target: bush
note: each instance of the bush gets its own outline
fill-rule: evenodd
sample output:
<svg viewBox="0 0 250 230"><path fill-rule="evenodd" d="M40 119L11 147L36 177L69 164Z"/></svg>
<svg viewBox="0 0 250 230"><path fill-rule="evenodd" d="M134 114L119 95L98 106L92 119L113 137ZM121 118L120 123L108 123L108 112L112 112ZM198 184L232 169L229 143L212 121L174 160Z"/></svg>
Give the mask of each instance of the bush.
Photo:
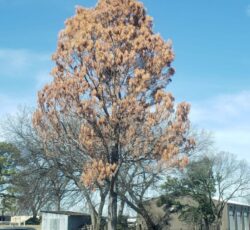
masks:
<svg viewBox="0 0 250 230"><path fill-rule="evenodd" d="M127 230L128 228L128 217L126 216L119 216L118 219L117 230Z"/></svg>
<svg viewBox="0 0 250 230"><path fill-rule="evenodd" d="M25 222L26 225L40 225L41 221L41 218L36 218L32 217L27 220Z"/></svg>

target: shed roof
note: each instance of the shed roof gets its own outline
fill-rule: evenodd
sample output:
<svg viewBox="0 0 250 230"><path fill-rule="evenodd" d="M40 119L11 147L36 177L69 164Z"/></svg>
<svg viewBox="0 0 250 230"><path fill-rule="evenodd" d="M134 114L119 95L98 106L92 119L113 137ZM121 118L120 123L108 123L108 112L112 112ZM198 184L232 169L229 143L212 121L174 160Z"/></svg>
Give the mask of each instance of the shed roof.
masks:
<svg viewBox="0 0 250 230"><path fill-rule="evenodd" d="M69 211L47 211L45 210L40 212L44 213L48 213L61 215L74 216L90 216L90 215L86 213L82 213Z"/></svg>

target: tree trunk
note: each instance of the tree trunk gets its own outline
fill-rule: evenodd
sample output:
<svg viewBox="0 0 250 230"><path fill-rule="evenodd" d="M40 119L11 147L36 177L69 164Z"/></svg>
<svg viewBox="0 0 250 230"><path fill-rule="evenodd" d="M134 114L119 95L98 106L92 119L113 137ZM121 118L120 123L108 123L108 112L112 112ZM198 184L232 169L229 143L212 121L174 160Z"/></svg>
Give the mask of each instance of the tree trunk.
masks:
<svg viewBox="0 0 250 230"><path fill-rule="evenodd" d="M87 197L86 195L87 199L87 203L89 208L91 220L91 225L92 225L94 230L99 230L100 228L100 226L98 224L98 214L95 209L95 208L92 203L88 195L88 197ZM84 191L83 189L84 193L85 195L86 193L85 189Z"/></svg>
<svg viewBox="0 0 250 230"><path fill-rule="evenodd" d="M119 208L118 217L121 218L123 216L123 212L125 204L125 202L126 201L122 200Z"/></svg>
<svg viewBox="0 0 250 230"><path fill-rule="evenodd" d="M58 195L57 202L57 211L61 211L61 199Z"/></svg>
<svg viewBox="0 0 250 230"><path fill-rule="evenodd" d="M216 230L220 230L221 228L221 221L216 221Z"/></svg>
<svg viewBox="0 0 250 230"><path fill-rule="evenodd" d="M209 222L205 220L204 219L205 226L205 230L209 230L210 228Z"/></svg>
<svg viewBox="0 0 250 230"><path fill-rule="evenodd" d="M144 206L142 202L140 202L136 203L136 205L127 199L125 195L124 197L124 194L119 194L123 201L124 200L127 205L139 214L140 214L143 219L144 219L147 229L148 230L160 230L163 228L160 226L155 224L152 219L148 213L148 212Z"/></svg>
<svg viewBox="0 0 250 230"><path fill-rule="evenodd" d="M102 222L101 224L102 217L98 215L97 217L96 224L95 228L94 229L98 230L102 230L103 229Z"/></svg>
<svg viewBox="0 0 250 230"><path fill-rule="evenodd" d="M34 208L32 208L32 218L35 219L37 218L37 213L38 213L36 209Z"/></svg>
<svg viewBox="0 0 250 230"><path fill-rule="evenodd" d="M113 187L112 185L109 193L109 197L108 212L108 230L116 230L117 228L117 196L116 192L111 188Z"/></svg>
<svg viewBox="0 0 250 230"><path fill-rule="evenodd" d="M153 221L151 217L149 215L147 211L147 209L146 211L143 207L141 210L141 214L144 219L148 230L159 230L161 229L160 226L156 225Z"/></svg>
<svg viewBox="0 0 250 230"><path fill-rule="evenodd" d="M118 163L119 159L118 148L118 142L120 141L117 141L117 142L113 148L111 154L111 158L110 160L111 164L115 164L117 165L117 169L116 170L111 178L109 186L109 192L108 211L108 230L116 230L117 228L117 198L116 185L116 181L118 174L119 168ZM118 132L118 126L116 126L115 131L114 131L116 135L117 139L119 137Z"/></svg>
<svg viewBox="0 0 250 230"><path fill-rule="evenodd" d="M98 227L97 218L97 216L95 212L90 208L91 223L91 224L93 227L93 229L97 229L100 230L96 227Z"/></svg>
<svg viewBox="0 0 250 230"><path fill-rule="evenodd" d="M153 223L153 222L149 216L149 218L144 216L144 219L148 230L160 230L161 228Z"/></svg>
<svg viewBox="0 0 250 230"><path fill-rule="evenodd" d="M96 227L95 229L98 230L103 230L104 228L106 229L104 225L103 227L102 218L103 208L105 203L106 197L108 192L109 191L105 189L105 191L101 191L101 200L98 210L97 222Z"/></svg>
<svg viewBox="0 0 250 230"><path fill-rule="evenodd" d="M96 227L98 227L97 219L98 217L98 213L97 213L95 208L92 202L88 192L86 188L87 187L85 187L78 181L77 180L76 184L82 191L84 195L88 205L90 213L91 219L91 224L95 230L100 230Z"/></svg>

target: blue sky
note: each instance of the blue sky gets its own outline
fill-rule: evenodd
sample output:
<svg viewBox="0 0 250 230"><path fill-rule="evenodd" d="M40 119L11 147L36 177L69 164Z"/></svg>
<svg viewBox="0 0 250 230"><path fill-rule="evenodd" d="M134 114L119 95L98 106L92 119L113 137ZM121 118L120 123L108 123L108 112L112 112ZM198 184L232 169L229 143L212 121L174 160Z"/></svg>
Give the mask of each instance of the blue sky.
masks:
<svg viewBox="0 0 250 230"><path fill-rule="evenodd" d="M250 110L250 0L232 0L208 1L194 0L188 1L174 0L143 0L148 12L154 19L154 29L166 39L172 38L176 57L173 65L176 69L176 73L169 88L174 94L178 102L184 100L192 103L191 121L197 126L213 132L218 149L232 152L246 159L250 156L250 122L249 118ZM36 92L50 79L49 72L53 64L50 60L50 56L55 51L58 32L63 28L65 19L74 14L75 5L95 6L96 0L69 0L65 1L53 0L0 0L0 104L1 108L0 113L1 118L7 113L14 113L18 105L35 105L36 99Z"/></svg>

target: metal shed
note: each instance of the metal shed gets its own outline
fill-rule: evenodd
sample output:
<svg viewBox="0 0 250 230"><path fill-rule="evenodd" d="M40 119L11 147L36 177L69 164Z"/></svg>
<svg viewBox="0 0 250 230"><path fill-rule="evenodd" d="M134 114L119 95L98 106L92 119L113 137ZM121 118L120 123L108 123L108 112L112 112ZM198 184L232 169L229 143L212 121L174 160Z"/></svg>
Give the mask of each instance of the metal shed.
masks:
<svg viewBox="0 0 250 230"><path fill-rule="evenodd" d="M73 212L65 211L42 211L42 230L79 230L82 226L91 224L91 220L90 215L82 213Z"/></svg>

